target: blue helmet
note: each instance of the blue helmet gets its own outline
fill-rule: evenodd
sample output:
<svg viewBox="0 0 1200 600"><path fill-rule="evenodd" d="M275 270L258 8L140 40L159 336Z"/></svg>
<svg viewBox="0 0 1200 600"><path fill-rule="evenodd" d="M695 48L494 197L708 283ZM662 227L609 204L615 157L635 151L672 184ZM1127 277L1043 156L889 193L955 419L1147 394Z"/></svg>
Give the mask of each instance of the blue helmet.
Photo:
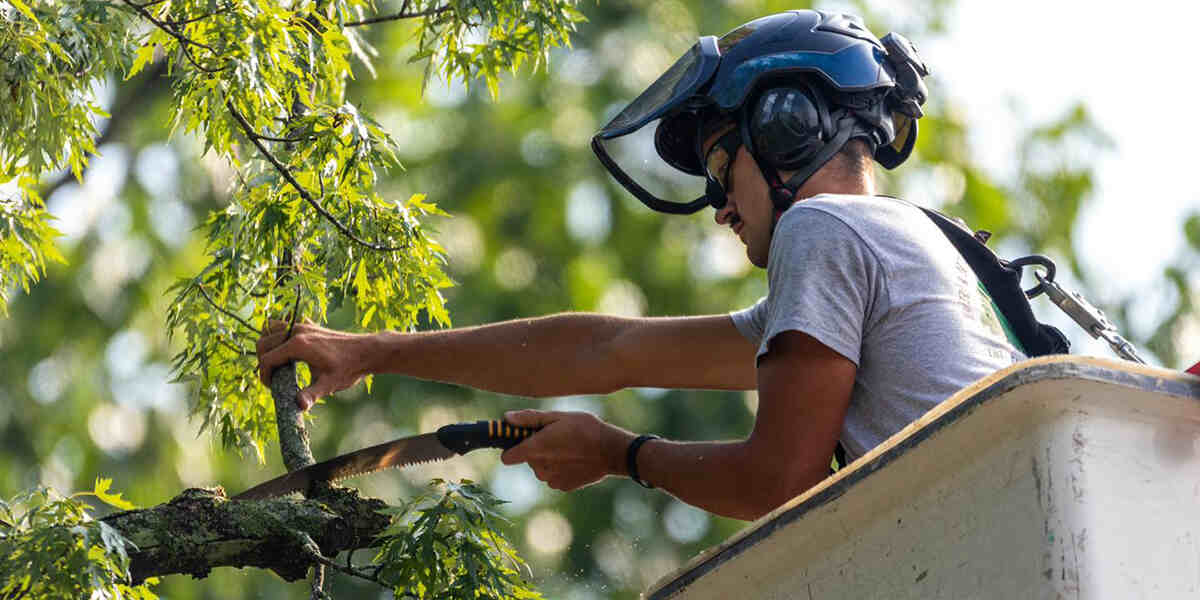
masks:
<svg viewBox="0 0 1200 600"><path fill-rule="evenodd" d="M721 122L737 122L744 142L773 189L794 191L852 138L867 141L876 160L890 170L909 157L917 137L917 124L927 93L921 78L929 73L909 41L894 32L878 40L856 16L808 10L794 10L753 20L719 38L704 36L680 59L593 137L592 147L601 161L621 184L652 209L672 213L692 213L708 205L723 206L724 194L714 197L711 181L707 195L688 203L667 202L646 191L608 155L603 142L631 133L658 119L654 146L662 161L686 174L707 177L699 152L706 126ZM780 169L798 172L787 183L779 180Z"/></svg>

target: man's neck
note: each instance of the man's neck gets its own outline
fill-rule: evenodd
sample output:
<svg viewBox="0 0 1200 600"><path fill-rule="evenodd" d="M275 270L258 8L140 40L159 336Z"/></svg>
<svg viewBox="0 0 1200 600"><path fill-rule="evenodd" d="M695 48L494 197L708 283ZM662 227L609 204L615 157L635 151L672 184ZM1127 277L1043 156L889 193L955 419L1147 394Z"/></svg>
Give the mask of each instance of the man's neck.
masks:
<svg viewBox="0 0 1200 600"><path fill-rule="evenodd" d="M870 196L875 195L875 184L873 176L861 173L856 176L848 176L844 173L836 174L824 174L819 171L797 190L796 200L801 200L821 194L861 195Z"/></svg>
<svg viewBox="0 0 1200 600"><path fill-rule="evenodd" d="M835 162L831 162L815 172L797 191L795 198L801 200L822 194L864 195L868 196L875 195L875 184L873 171L869 169L863 170L851 170L844 168ZM787 176L783 175L783 180L787 181Z"/></svg>

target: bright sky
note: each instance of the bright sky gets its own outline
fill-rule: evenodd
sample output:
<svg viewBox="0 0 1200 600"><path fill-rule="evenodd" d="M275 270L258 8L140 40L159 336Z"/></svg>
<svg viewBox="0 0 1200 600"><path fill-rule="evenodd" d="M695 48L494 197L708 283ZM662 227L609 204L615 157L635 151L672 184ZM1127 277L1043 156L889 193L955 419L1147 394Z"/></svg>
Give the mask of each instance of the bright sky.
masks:
<svg viewBox="0 0 1200 600"><path fill-rule="evenodd" d="M1077 247L1087 269L1097 280L1096 301L1113 300L1147 288L1146 304L1139 304L1133 326L1147 326L1164 306L1160 274L1164 263L1183 251L1182 219L1200 209L1200 193L1188 186L1197 167L1193 147L1200 138L1200 120L1196 114L1197 46L1185 28L1200 21L1200 3L1184 0L1135 5L1105 1L1059 0L961 1L949 26L948 39L917 45L942 85L967 112L975 155L995 174L1007 173L1015 161L1015 141L1020 127L1058 117L1077 100L1085 101L1099 126L1115 141L1116 149L1097 160L1099 180L1096 197L1076 230ZM1074 350L1111 357L1104 344L1079 345ZM1052 310L1048 305L1037 309L1041 316Z"/></svg>

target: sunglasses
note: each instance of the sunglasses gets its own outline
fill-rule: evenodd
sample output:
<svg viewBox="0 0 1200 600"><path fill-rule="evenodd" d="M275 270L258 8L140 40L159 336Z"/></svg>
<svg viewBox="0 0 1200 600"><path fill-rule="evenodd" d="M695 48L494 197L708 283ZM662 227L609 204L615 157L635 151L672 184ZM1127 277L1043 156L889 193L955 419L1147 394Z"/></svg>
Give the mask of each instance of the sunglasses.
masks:
<svg viewBox="0 0 1200 600"><path fill-rule="evenodd" d="M706 174L706 196L710 205L719 210L724 207L727 202L727 194L731 192L729 173L738 149L741 145L741 138L737 128L733 128L719 138L710 148L703 160Z"/></svg>

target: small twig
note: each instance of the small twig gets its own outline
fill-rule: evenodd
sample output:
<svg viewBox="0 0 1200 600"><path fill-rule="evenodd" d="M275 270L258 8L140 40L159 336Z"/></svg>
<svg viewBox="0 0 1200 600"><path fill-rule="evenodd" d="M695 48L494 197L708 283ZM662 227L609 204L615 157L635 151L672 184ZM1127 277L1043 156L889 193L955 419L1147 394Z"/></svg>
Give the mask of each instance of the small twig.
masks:
<svg viewBox="0 0 1200 600"><path fill-rule="evenodd" d="M289 169L278 160L255 136L253 129L243 116L233 105L231 101L227 100L226 105L245 135L251 142L307 203L344 235L355 243L372 250L384 252L403 250L406 246L384 246L366 241L360 238L347 226L326 210L308 191L304 189L291 173Z"/></svg>
<svg viewBox="0 0 1200 600"><path fill-rule="evenodd" d="M152 0L152 1L140 4L131 3L126 0L128 4L130 4L138 8L145 9L155 5L162 4L168 0Z"/></svg>
<svg viewBox="0 0 1200 600"><path fill-rule="evenodd" d="M389 587L376 576L359 569L357 569L352 566L343 566L324 556L318 553L314 554L310 552L309 558L323 565L345 574L372 582L384 587Z"/></svg>
<svg viewBox="0 0 1200 600"><path fill-rule="evenodd" d="M322 565L314 565L311 583L311 600L323 600L330 597L323 590L325 582L325 567Z"/></svg>
<svg viewBox="0 0 1200 600"><path fill-rule="evenodd" d="M439 7L411 13L406 12L407 1L403 9L398 13L357 21L343 23L343 27L354 27L368 25L376 23L412 18L417 18L436 15L453 9L453 5L444 5Z"/></svg>
<svg viewBox="0 0 1200 600"><path fill-rule="evenodd" d="M301 288L298 281L295 288L295 294L296 296L288 329L284 339L290 338L298 318L298 311L301 295Z"/></svg>
<svg viewBox="0 0 1200 600"><path fill-rule="evenodd" d="M219 305L209 296L205 289L203 284L198 283L194 283L195 287L199 290L204 299L213 307L230 318L232 318L245 327L256 334L260 333L259 329L254 327L239 316Z"/></svg>
<svg viewBox="0 0 1200 600"><path fill-rule="evenodd" d="M319 138L316 136L303 136L290 138L270 136L254 133L252 133L253 137L262 140L277 142L293 143L303 141L312 141Z"/></svg>
<svg viewBox="0 0 1200 600"><path fill-rule="evenodd" d="M168 20L161 20L162 23L175 27L179 27L207 19L220 14L230 12L233 10L233 6L228 6L223 9L219 9L215 11L187 19L178 21Z"/></svg>
<svg viewBox="0 0 1200 600"><path fill-rule="evenodd" d="M237 354L241 356L248 357L257 355L255 353L237 347L222 339L217 338L217 342L233 351Z"/></svg>

